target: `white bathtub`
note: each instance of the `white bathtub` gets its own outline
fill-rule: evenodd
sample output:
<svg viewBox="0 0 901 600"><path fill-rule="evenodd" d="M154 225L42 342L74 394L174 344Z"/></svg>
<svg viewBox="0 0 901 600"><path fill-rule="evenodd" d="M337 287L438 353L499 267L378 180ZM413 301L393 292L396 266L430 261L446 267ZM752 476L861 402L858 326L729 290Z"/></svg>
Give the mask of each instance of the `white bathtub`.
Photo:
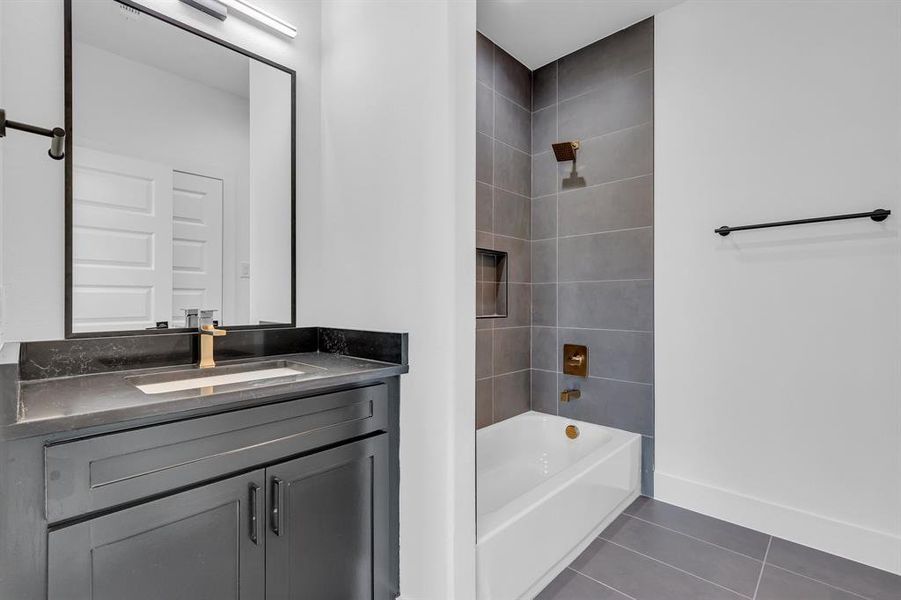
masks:
<svg viewBox="0 0 901 600"><path fill-rule="evenodd" d="M534 597L580 553L640 492L640 435L542 413L528 412L477 431L477 583L479 600L515 600ZM571 423L580 429L580 436L572 441L565 435L565 427Z"/></svg>

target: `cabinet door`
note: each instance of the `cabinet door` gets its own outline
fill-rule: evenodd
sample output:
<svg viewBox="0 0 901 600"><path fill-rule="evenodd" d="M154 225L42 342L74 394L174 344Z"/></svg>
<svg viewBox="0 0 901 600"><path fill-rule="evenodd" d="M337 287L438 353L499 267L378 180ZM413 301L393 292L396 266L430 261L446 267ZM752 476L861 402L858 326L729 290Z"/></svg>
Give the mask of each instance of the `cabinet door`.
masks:
<svg viewBox="0 0 901 600"><path fill-rule="evenodd" d="M50 600L160 600L197 600L258 599L263 597L265 581L265 553L263 544L264 470L256 471L121 510L73 525L50 531L48 538L48 596Z"/></svg>
<svg viewBox="0 0 901 600"><path fill-rule="evenodd" d="M270 467L266 471L269 496L269 521L267 529L266 591L268 600L387 600L390 596L390 581L387 434L383 434Z"/></svg>

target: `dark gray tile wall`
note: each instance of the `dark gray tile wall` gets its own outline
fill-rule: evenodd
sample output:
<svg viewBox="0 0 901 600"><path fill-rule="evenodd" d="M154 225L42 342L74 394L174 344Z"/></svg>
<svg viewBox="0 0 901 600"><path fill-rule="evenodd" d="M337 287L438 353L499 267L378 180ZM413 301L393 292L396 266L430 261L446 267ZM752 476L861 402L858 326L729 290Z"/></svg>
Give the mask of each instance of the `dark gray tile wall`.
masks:
<svg viewBox="0 0 901 600"><path fill-rule="evenodd" d="M532 266L530 241L532 237L531 176L531 71L482 35L477 36L477 104L476 233L478 246L507 252L507 318L478 319L476 323L476 426L483 427L529 410L531 387L530 358L532 311Z"/></svg>
<svg viewBox="0 0 901 600"><path fill-rule="evenodd" d="M642 489L644 494L653 494L654 411L653 294L653 19L646 20L534 71L532 78L531 193L531 326L531 408L627 430L643 435ZM568 342L589 346L589 378L581 379L562 375L561 347ZM550 146L553 142L579 140L582 145L577 157L577 178L571 177L572 162L557 163ZM581 398L565 404L558 403L560 390L569 387L582 389Z"/></svg>
<svg viewBox="0 0 901 600"><path fill-rule="evenodd" d="M538 600L586 600L590 598L632 598L636 600L696 600L700 599L765 600L884 600L901 598L901 580L899 576L730 523L647 498L639 498L618 518L605 529L579 557L538 595Z"/></svg>

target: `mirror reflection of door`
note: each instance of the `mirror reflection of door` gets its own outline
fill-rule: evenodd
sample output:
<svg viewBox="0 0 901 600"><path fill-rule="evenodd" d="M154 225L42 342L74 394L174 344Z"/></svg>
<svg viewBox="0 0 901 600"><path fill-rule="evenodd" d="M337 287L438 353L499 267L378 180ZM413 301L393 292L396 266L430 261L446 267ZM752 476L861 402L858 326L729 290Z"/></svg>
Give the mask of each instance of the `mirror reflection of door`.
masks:
<svg viewBox="0 0 901 600"><path fill-rule="evenodd" d="M176 171L173 176L172 299L171 327L185 327L184 308L213 308L222 311L222 264L223 182L219 179ZM227 319L228 315L220 313L219 318Z"/></svg>
<svg viewBox="0 0 901 600"><path fill-rule="evenodd" d="M172 264L172 169L168 166L84 148L78 148L73 157L74 164L72 252L73 256L72 307L72 332L143 329L169 318L172 293L172 279L168 266Z"/></svg>
<svg viewBox="0 0 901 600"><path fill-rule="evenodd" d="M172 170L169 166L80 147L75 154L77 176L74 180L73 233L73 331L95 331L101 327L111 329L141 329L153 327L160 321L168 321L171 327L184 327L184 308L222 308L223 210L223 183L221 179Z"/></svg>

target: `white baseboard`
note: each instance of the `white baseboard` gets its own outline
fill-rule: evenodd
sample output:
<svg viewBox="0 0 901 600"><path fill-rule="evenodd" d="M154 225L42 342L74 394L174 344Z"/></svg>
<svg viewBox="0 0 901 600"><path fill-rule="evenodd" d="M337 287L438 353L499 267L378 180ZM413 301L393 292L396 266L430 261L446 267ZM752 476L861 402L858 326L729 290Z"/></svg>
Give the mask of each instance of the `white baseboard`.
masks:
<svg viewBox="0 0 901 600"><path fill-rule="evenodd" d="M901 537L890 533L874 530L720 488L670 475L657 471L655 475L654 496L658 500L747 527L890 572L901 574Z"/></svg>

